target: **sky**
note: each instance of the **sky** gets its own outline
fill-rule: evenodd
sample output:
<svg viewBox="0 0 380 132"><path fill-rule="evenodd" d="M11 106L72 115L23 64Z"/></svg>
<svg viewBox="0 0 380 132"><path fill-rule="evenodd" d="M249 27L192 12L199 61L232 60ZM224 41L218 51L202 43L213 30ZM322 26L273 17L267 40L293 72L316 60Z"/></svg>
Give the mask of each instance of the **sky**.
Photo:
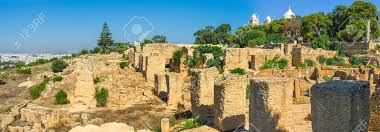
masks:
<svg viewBox="0 0 380 132"><path fill-rule="evenodd" d="M91 49L95 47L104 22L108 23L113 39L118 42L122 42L146 38L150 38L157 34L166 35L169 42L186 44L194 42L193 32L209 25L216 26L226 23L231 25L234 32L239 27L247 24L249 19L252 14L256 14L262 22L266 16L270 16L276 19L280 19L290 6L295 14L301 16L317 12L329 12L333 10L336 5L351 5L355 0L0 0L0 52L5 53L56 53L77 52L83 49ZM373 3L380 7L380 0L365 0Z"/></svg>

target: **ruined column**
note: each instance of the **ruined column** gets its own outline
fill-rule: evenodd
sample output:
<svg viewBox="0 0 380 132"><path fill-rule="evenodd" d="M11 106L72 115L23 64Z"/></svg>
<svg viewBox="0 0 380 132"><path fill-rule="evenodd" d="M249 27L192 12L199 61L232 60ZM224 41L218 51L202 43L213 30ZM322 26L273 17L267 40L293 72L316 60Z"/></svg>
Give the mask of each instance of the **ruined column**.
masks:
<svg viewBox="0 0 380 132"><path fill-rule="evenodd" d="M170 120L167 118L163 118L161 121L161 132L170 132L170 129L169 131L170 127Z"/></svg>
<svg viewBox="0 0 380 132"><path fill-rule="evenodd" d="M145 76L149 86L154 87L154 76L155 74L165 72L165 64L166 62L161 55L161 53L152 53L151 55L146 57L146 61L145 66L146 67L145 72Z"/></svg>
<svg viewBox="0 0 380 132"><path fill-rule="evenodd" d="M247 80L246 76L242 76L233 74L229 74L221 77L215 82L214 97L214 107L215 111L214 116L214 124L219 130L224 131L234 130L239 127L245 124L246 120L245 113L247 109L246 102L246 94Z"/></svg>
<svg viewBox="0 0 380 132"><path fill-rule="evenodd" d="M166 74L166 75L168 94L168 96L167 105L172 108L177 108L178 103L180 102L183 94L182 91L183 85L184 83L182 77L179 73L170 73Z"/></svg>
<svg viewBox="0 0 380 132"><path fill-rule="evenodd" d="M375 132L380 131L380 89L376 89L376 91L372 94L371 99L370 107L371 105L370 112L370 116L371 114L369 126L369 131L373 131Z"/></svg>
<svg viewBox="0 0 380 132"><path fill-rule="evenodd" d="M214 93L214 82L215 78L218 74L218 70L215 68L210 68L206 69L193 69L191 75L192 75L191 80L190 90L191 96L191 101L192 111L193 117L197 117L202 121L204 121L210 123L212 122L213 115Z"/></svg>
<svg viewBox="0 0 380 132"><path fill-rule="evenodd" d="M338 80L336 81L330 81L318 84L312 86L311 91L311 104L312 126L313 132L340 132L363 131L368 131L369 115L369 98L370 94L369 83L366 81L358 81Z"/></svg>
<svg viewBox="0 0 380 132"><path fill-rule="evenodd" d="M293 80L287 78L279 77L262 77L258 78L252 78L250 81L251 91L250 95L249 118L250 127L249 130L253 132L265 132L284 131L288 125L289 121L291 121L291 116L288 110L291 106L293 102L292 93L293 95L292 86Z"/></svg>
<svg viewBox="0 0 380 132"><path fill-rule="evenodd" d="M155 74L155 83L154 92L156 95L157 96L161 98L161 99L166 98L167 98L168 89L167 88L165 73L157 73L159 74Z"/></svg>

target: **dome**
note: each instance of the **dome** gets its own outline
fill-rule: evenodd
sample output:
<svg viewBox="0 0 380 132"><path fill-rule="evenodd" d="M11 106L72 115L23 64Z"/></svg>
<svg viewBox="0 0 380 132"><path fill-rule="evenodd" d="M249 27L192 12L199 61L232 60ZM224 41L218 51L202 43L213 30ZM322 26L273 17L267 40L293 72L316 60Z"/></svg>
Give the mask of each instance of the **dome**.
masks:
<svg viewBox="0 0 380 132"><path fill-rule="evenodd" d="M295 15L291 9L290 5L288 11L282 16L286 19L289 19L295 17Z"/></svg>
<svg viewBox="0 0 380 132"><path fill-rule="evenodd" d="M250 19L249 22L251 25L259 25L259 18L255 15L257 14L253 14Z"/></svg>
<svg viewBox="0 0 380 132"><path fill-rule="evenodd" d="M265 24L268 24L272 22L272 20L270 16L267 16L264 21Z"/></svg>

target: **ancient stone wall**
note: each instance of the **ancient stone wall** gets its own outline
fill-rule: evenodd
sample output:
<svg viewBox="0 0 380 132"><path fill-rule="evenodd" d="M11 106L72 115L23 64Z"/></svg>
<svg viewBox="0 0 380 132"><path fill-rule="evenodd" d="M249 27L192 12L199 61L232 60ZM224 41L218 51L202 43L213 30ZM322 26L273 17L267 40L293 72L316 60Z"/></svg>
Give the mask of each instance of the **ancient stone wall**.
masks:
<svg viewBox="0 0 380 132"><path fill-rule="evenodd" d="M35 123L41 123L44 127L45 128L49 129L56 128L60 127L62 124L62 120L63 118L68 116L67 113L67 111L55 110L48 108L31 104L30 104L26 107L21 109L20 111L21 119L19 120L34 124Z"/></svg>
<svg viewBox="0 0 380 132"><path fill-rule="evenodd" d="M221 77L215 82L214 97L214 107L215 111L214 116L214 124L219 130L224 131L234 130L235 129L246 123L246 112L247 108L246 103L246 94L247 80L246 76L235 75L230 73L229 75L225 75Z"/></svg>
<svg viewBox="0 0 380 132"><path fill-rule="evenodd" d="M351 56L351 55L360 54L364 54L368 53L369 49L370 51L370 45L373 43L363 42L358 42L354 43L342 43L341 46L341 50Z"/></svg>
<svg viewBox="0 0 380 132"><path fill-rule="evenodd" d="M331 81L314 85L311 89L311 104L312 109L311 113L312 117L312 126L313 132L324 132L328 131L335 132L342 132L357 131L360 127L363 131L367 131L368 127L369 115L369 100L370 98L369 83L365 81L345 81L339 80L337 81Z"/></svg>
<svg viewBox="0 0 380 132"><path fill-rule="evenodd" d="M254 70L258 70L262 65L264 62L265 58L269 59L274 57L274 56L278 55L282 58L284 56L284 52L280 49L278 48L274 49L270 49L250 48L226 48L224 57L225 59L225 63L224 67L226 71L239 67L245 69L246 71L250 69Z"/></svg>
<svg viewBox="0 0 380 132"><path fill-rule="evenodd" d="M177 73L167 73L166 75L168 94L168 98L167 103L169 107L173 108L177 108L179 103L182 101L183 91L183 85L184 83L181 75Z"/></svg>
<svg viewBox="0 0 380 132"><path fill-rule="evenodd" d="M297 46L293 48L292 53L292 65L295 66L299 65L300 63L304 63L305 58L306 59L310 59L317 63L319 62L317 58L322 55L326 57L334 57L336 55L336 51L329 51L321 49L322 48L314 49L302 46Z"/></svg>
<svg viewBox="0 0 380 132"><path fill-rule="evenodd" d="M76 81L75 86L72 97L70 97L70 111L74 112L79 111L87 110L87 109L96 107L96 101L94 97L95 93L95 88L93 78L93 68L94 58L90 56L86 57L84 57L77 61L75 65L75 69L74 73L76 74Z"/></svg>
<svg viewBox="0 0 380 132"><path fill-rule="evenodd" d="M190 90L191 96L192 111L193 117L199 117L200 120L208 122L212 122L213 115L214 95L214 84L215 78L219 73L217 69L215 68L210 68L206 69L193 69L191 75L192 75L191 80Z"/></svg>
<svg viewBox="0 0 380 132"><path fill-rule="evenodd" d="M291 121L291 116L287 109L293 104L292 90L290 90L292 86L293 80L287 78L273 77L265 77L263 78L252 78L250 81L251 90L250 97L249 115L250 129L255 132L262 131L268 132L271 131L286 131L286 127L288 127L288 121Z"/></svg>
<svg viewBox="0 0 380 132"><path fill-rule="evenodd" d="M159 53L161 57L162 60L165 61L165 64L169 64L170 60L172 57L173 53L177 50L181 48L177 45L173 44L148 44L143 46L141 54L139 59L140 63L140 68L139 68L141 71L145 71L147 65L145 64L146 62L146 57L155 56L156 53Z"/></svg>
<svg viewBox="0 0 380 132"><path fill-rule="evenodd" d="M371 115L370 120L369 127L369 131L373 131L375 132L380 131L380 89L378 89L372 94L371 99L370 107L371 105L370 112Z"/></svg>
<svg viewBox="0 0 380 132"><path fill-rule="evenodd" d="M155 95L161 98L162 99L167 99L168 89L167 89L168 87L167 86L165 73L158 73L156 74L155 75L155 84L154 91Z"/></svg>
<svg viewBox="0 0 380 132"><path fill-rule="evenodd" d="M165 66L166 62L165 59L162 58L161 53L157 52L159 53L153 53L149 56L147 56L145 60L146 60L146 67L145 76L149 86L154 87L154 76L155 74L165 72Z"/></svg>

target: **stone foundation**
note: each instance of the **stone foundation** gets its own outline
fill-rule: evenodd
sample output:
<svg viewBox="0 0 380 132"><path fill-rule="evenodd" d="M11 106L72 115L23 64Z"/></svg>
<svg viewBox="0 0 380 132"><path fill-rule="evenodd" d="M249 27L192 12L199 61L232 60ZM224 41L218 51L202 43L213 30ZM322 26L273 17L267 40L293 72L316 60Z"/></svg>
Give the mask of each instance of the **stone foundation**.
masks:
<svg viewBox="0 0 380 132"><path fill-rule="evenodd" d="M198 69L192 70L192 75L190 88L192 109L193 116L194 118L198 117L201 121L210 122L211 124L213 116L214 94L214 83L215 77L219 74L217 69L215 68L210 68L208 69Z"/></svg>
<svg viewBox="0 0 380 132"><path fill-rule="evenodd" d="M369 114L369 98L370 94L369 87L369 83L365 81L344 81L338 80L336 81L331 81L314 85L312 86L311 91L312 99L311 97L312 117L312 126L313 132L347 132L356 131L360 129L366 132L368 128Z"/></svg>
<svg viewBox="0 0 380 132"><path fill-rule="evenodd" d="M290 79L284 78L279 78L281 77L275 78L266 77L262 78L254 78L250 80L251 91L250 95L249 118L250 126L250 130L254 132L260 132L260 131L264 132L285 131L287 126L288 121L291 121L291 116L289 112L288 113L288 108L292 105L293 101L292 97L293 93L291 89L293 85L294 81Z"/></svg>
<svg viewBox="0 0 380 132"><path fill-rule="evenodd" d="M45 128L49 129L56 128L60 127L62 124L61 118L62 119L68 115L64 112L59 110L53 110L49 108L39 106L31 104L30 104L26 107L21 109L20 111L21 119L19 120L34 124L35 123L41 123L44 127Z"/></svg>
<svg viewBox="0 0 380 132"><path fill-rule="evenodd" d="M245 76L231 74L229 75L225 75L220 78L215 84L214 95L214 106L215 110L214 119L214 124L219 130L224 131L234 130L239 127L240 127L246 123L246 117L245 113L247 108L246 103L246 94L247 80Z"/></svg>

